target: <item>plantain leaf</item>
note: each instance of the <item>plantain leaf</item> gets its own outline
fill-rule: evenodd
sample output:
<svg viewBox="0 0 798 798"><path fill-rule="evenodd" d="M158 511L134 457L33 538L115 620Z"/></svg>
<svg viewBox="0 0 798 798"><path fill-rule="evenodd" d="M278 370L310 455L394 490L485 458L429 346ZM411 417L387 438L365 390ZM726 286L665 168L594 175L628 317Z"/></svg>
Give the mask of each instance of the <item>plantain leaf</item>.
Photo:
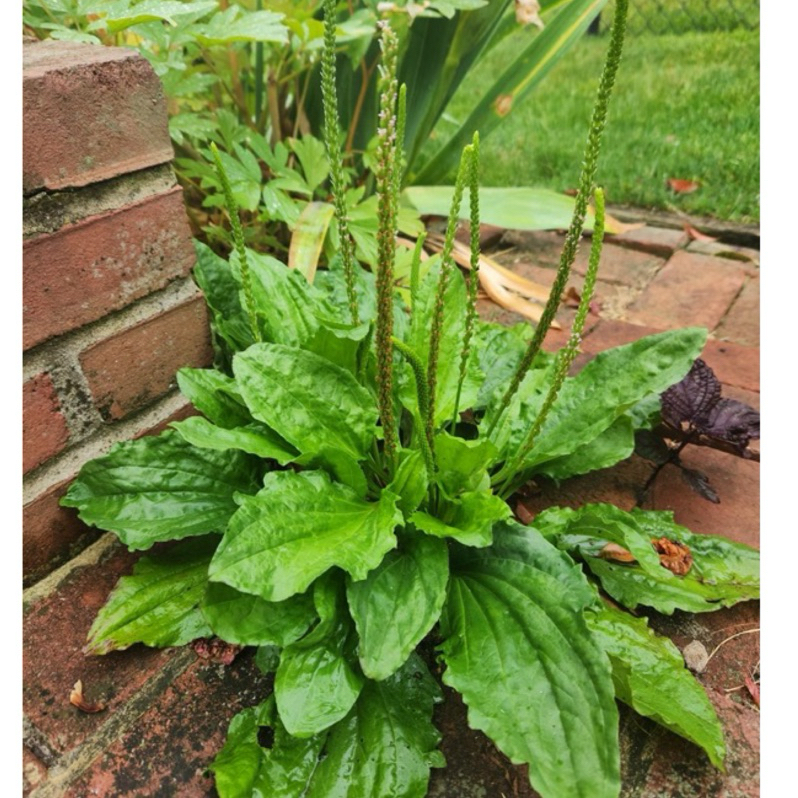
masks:
<svg viewBox="0 0 798 798"><path fill-rule="evenodd" d="M333 204L317 202L309 202L301 213L293 229L289 251L289 268L297 270L308 282L313 283L322 247L334 210Z"/></svg>
<svg viewBox="0 0 798 798"><path fill-rule="evenodd" d="M356 579L363 579L397 543L393 530L403 519L396 505L397 497L385 490L377 503L366 502L349 488L332 482L324 471L296 472L285 471L268 473L263 481L264 487L256 496L241 496L241 505L231 520L226 533L209 569L210 578L271 601L279 601L306 590L315 579L333 566L343 568Z"/></svg>
<svg viewBox="0 0 798 798"><path fill-rule="evenodd" d="M314 599L320 622L308 635L283 649L274 684L276 702L282 723L291 735L302 738L310 737L326 729L346 716L356 700L363 685L363 678L352 666L354 642L354 628L347 610L343 585L337 574L329 574L314 585Z"/></svg>
<svg viewBox="0 0 798 798"><path fill-rule="evenodd" d="M123 650L138 642L153 647L181 646L199 637L210 636L211 630L198 608L207 583L207 568L214 550L219 541L218 536L208 536L197 540L184 541L164 552L141 558L134 567L133 576L122 576L91 626L85 651L92 654L105 654L115 650Z"/></svg>
<svg viewBox="0 0 798 798"><path fill-rule="evenodd" d="M436 749L441 736L431 722L433 705L440 700L440 689L419 657L414 654L400 670L381 682L367 681L351 713L343 720L330 729L323 750L324 754L305 794L308 798L333 798L338 795L365 798L384 796L394 798L423 798L427 792L430 768L444 766L442 754Z"/></svg>
<svg viewBox="0 0 798 798"><path fill-rule="evenodd" d="M200 605L200 610L214 634L229 643L244 645L274 645L283 647L300 638L317 618L311 595L300 594L279 602L268 602L257 596L240 592L229 586L221 583L209 582Z"/></svg>
<svg viewBox="0 0 798 798"><path fill-rule="evenodd" d="M721 724L703 688L686 668L682 655L670 640L656 635L648 626L647 619L634 617L625 612L606 606L586 612L586 620L600 646L607 652L612 665L616 696L640 713L702 747L714 766L722 768L725 750Z"/></svg>
<svg viewBox="0 0 798 798"><path fill-rule="evenodd" d="M360 663L365 676L379 681L386 678L397 671L438 619L445 596L448 579L448 556L445 542L421 535L404 537L398 550L389 553L378 567L360 581L349 580L347 584L347 598L360 640L359 649Z"/></svg>
<svg viewBox="0 0 798 798"><path fill-rule="evenodd" d="M456 499L443 499L440 503L440 511L435 515L421 511L414 512L410 520L417 528L431 536L452 538L467 546L483 547L491 545L494 524L507 518L512 514L509 506L500 498L485 490L461 493Z"/></svg>
<svg viewBox="0 0 798 798"><path fill-rule="evenodd" d="M315 354L276 344L263 343L254 345L234 358L233 368L238 386L253 416L266 424L302 453L314 454L324 447L337 448L358 460L364 457L374 437L377 412L373 396L361 386L350 372Z"/></svg>
<svg viewBox="0 0 798 798"><path fill-rule="evenodd" d="M558 508L545 511L535 518L534 527L561 548L580 556L612 597L631 610L642 604L668 615L677 609L693 612L708 612L759 597L759 554L755 549L719 536L692 533L674 522L672 512L634 510L628 514L611 505L593 503L576 511ZM688 547L693 564L684 575L678 575L661 565L650 541L663 537ZM622 544L635 555L637 562L624 564L609 561L597 556L609 541Z"/></svg>
<svg viewBox="0 0 798 798"><path fill-rule="evenodd" d="M545 798L617 798L620 788L617 712L609 662L584 623L583 610L596 599L578 567L533 530L508 522L494 528L494 545L487 549L456 549L452 551L452 576L441 622L443 655L447 665L443 680L461 693L469 709L469 726L484 731L513 762L529 764L530 784Z"/></svg>
<svg viewBox="0 0 798 798"><path fill-rule="evenodd" d="M174 431L168 430L160 435L117 444L106 455L85 463L60 504L78 509L81 520L88 524L115 532L130 549L145 549L157 542L222 531L237 508L232 496L237 493L249 494L257 491L260 468L257 460L239 451L216 451L193 447Z"/></svg>
<svg viewBox="0 0 798 798"><path fill-rule="evenodd" d="M202 417L192 417L181 421L171 423L171 427L177 431L184 440L196 447L221 451L238 450L267 459L273 459L282 465L295 459L298 454L294 448L268 427L255 423L245 427L229 428L218 427Z"/></svg>
<svg viewBox="0 0 798 798"><path fill-rule="evenodd" d="M214 369L181 368L176 374L179 387L184 396L189 399L196 409L214 424L227 429L244 426L252 422L252 418L238 391L235 381L230 377Z"/></svg>

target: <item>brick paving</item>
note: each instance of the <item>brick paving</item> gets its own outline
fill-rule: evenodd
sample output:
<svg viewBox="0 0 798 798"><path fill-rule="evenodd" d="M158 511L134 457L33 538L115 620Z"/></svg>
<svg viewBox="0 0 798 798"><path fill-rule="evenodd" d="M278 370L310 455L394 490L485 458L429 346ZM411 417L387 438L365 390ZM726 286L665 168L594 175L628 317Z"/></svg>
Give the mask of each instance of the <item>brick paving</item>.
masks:
<svg viewBox="0 0 798 798"><path fill-rule="evenodd" d="M172 796L190 798L216 795L206 767L221 743L228 721L240 708L256 703L269 691L269 682L257 673L250 654L243 653L228 667L199 660L190 648L154 651L138 646L102 657L87 657L81 652L90 624L118 576L129 572L134 559L109 536L103 536L69 563L25 591L23 793L34 798L100 796ZM697 247L682 230L647 225L606 241L596 298L597 311L589 316L581 361L599 351L655 331L695 323L707 325L711 336L703 355L723 383L723 394L759 406L758 251L739 247ZM624 798L754 798L759 795L759 711L741 684L759 662L758 601L704 615L651 616L651 624L681 647L697 639L710 651L723 643L700 678L723 723L728 752L726 773L714 770L700 749L622 707L621 738ZM709 503L688 490L676 469L665 467L645 499L645 507L673 510L677 521L697 532L721 534L758 547L759 543L759 465L706 447L687 447L684 462L707 473L720 496L720 504ZM445 701L436 711L436 722L446 735L443 747L450 767L433 773L430 795L436 798L502 794L533 798L524 771L501 757L481 734L467 729L464 706L449 690ZM653 466L635 455L612 469L577 477L524 500L530 514L554 503L576 506L587 501L609 501L631 509ZM556 233L495 235L494 258L525 276L544 281L552 279L563 237ZM69 704L70 689L81 678L89 701L106 701L106 711L85 715ZM521 318L481 301L483 316L511 323ZM565 331L552 331L546 345L554 349L565 340ZM578 290L585 254L577 262L573 283ZM562 307L558 317L565 328L574 310Z"/></svg>

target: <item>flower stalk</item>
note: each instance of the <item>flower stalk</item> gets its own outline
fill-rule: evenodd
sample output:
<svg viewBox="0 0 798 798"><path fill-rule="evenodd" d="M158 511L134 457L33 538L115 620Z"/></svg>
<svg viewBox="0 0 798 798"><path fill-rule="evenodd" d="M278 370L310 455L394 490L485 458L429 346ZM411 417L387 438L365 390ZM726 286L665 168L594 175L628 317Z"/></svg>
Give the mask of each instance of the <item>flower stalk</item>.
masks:
<svg viewBox="0 0 798 798"><path fill-rule="evenodd" d="M348 183L344 170L340 145L340 129L338 115L336 83L335 78L335 0L324 0L324 44L321 67L321 83L323 103L323 136L329 164L334 210L338 228L340 252L343 267L351 319L353 325L359 324L358 302L355 286L355 269L354 244L349 230L345 196Z"/></svg>
<svg viewBox="0 0 798 798"><path fill-rule="evenodd" d="M571 224L566 235L558 269L549 297L532 339L503 397L487 434L492 433L535 359L554 318L569 276L571 267L575 259L586 216L588 200L592 192L598 161L602 136L605 125L611 95L621 58L625 34L628 0L617 0L607 54L595 101Z"/></svg>

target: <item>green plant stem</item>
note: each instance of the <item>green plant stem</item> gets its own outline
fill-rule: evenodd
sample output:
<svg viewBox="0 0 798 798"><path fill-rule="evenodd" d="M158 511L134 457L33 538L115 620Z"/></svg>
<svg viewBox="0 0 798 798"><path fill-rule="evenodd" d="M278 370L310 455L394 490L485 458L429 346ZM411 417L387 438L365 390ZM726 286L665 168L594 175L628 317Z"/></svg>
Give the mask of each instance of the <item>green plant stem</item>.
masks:
<svg viewBox="0 0 798 798"><path fill-rule="evenodd" d="M355 267L354 246L349 230L346 203L347 181L343 167L339 137L340 133L338 115L335 73L335 0L324 0L324 45L322 58L321 75L323 102L323 128L325 145L329 162L334 208L338 227L340 247L351 319L353 325L359 324L359 316L354 271Z"/></svg>
<svg viewBox="0 0 798 798"><path fill-rule="evenodd" d="M386 23L381 26L381 43L383 51L383 62L380 68L380 106L378 122L378 143L376 157L375 177L378 201L377 260L376 288L377 294L377 312L375 334L377 366L378 407L383 428L385 451L391 464L395 459L397 440L393 408L393 356L391 340L393 329L393 295L396 242L396 223L398 199L394 177L396 162L397 39L394 33Z"/></svg>
<svg viewBox="0 0 798 798"><path fill-rule="evenodd" d="M248 261L246 251L243 231L241 225L237 205L233 196L229 179L223 166L215 143L211 143L211 150L219 178L222 185L225 200L231 223L234 245L239 259L244 297L251 331L255 342L261 342L262 338L257 320Z"/></svg>
<svg viewBox="0 0 798 798"><path fill-rule="evenodd" d="M472 148L468 171L469 196L470 200L470 267L467 279L468 300L466 322L461 356L460 371L451 426L453 432L457 423L461 394L467 371L471 340L477 317L476 305L478 289L480 254L479 229L480 224L479 203L479 134L475 131L472 142Z"/></svg>
<svg viewBox="0 0 798 798"><path fill-rule="evenodd" d="M544 338L554 318L577 252L587 210L588 199L591 193L596 172L602 136L606 121L610 99L622 53L628 6L628 0L617 0L610 41L593 111L572 220L565 239L558 269L549 297L532 339L503 397L487 433L491 435L539 352Z"/></svg>
<svg viewBox="0 0 798 798"><path fill-rule="evenodd" d="M495 477L495 482L505 484L501 493L502 498L508 498L514 488L514 480L527 454L532 450L535 441L544 423L556 400L563 383L578 352L584 327L595 287L603 242L605 226L605 203L602 188L595 188L595 221L589 262L581 297L568 342L558 353L553 379L540 410L525 439L514 456L509 460Z"/></svg>
<svg viewBox="0 0 798 798"><path fill-rule="evenodd" d="M427 235L426 231L423 230L416 241L411 262L410 281L410 306L411 310L415 305L417 300L420 283L420 273L421 255L423 250L423 246Z"/></svg>
<svg viewBox="0 0 798 798"><path fill-rule="evenodd" d="M430 411L427 421L427 434L429 439L433 435L436 398L437 374L440 344L444 321L444 304L449 277L454 267L452 252L464 187L473 148L469 144L463 151L458 169L441 257L441 265L431 325L429 351L427 369L427 381Z"/></svg>
<svg viewBox="0 0 798 798"><path fill-rule="evenodd" d="M417 432L430 480L434 474L436 469L434 447L434 437L429 437L427 420L430 410L425 371L422 362L416 353L402 341L392 337L391 341L393 345L405 358L410 365L413 372L416 384L417 398L421 427Z"/></svg>

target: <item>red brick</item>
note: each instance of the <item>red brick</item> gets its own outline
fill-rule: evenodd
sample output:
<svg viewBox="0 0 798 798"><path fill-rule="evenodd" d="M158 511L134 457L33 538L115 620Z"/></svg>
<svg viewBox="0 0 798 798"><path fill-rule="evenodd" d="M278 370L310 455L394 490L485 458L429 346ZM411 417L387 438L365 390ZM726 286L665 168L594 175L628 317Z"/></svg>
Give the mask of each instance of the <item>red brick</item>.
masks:
<svg viewBox="0 0 798 798"><path fill-rule="evenodd" d="M680 251L675 253L651 282L637 301L631 305L628 318L631 322L668 329L690 326L703 326L712 331L719 324L737 296L745 281L746 271L732 261Z"/></svg>
<svg viewBox="0 0 798 798"><path fill-rule="evenodd" d="M23 471L26 473L60 452L68 442L69 432L64 417L60 410L59 400L49 374L42 373L26 381L23 387Z"/></svg>
<svg viewBox="0 0 798 798"><path fill-rule="evenodd" d="M729 244L718 241L700 241L694 240L687 247L688 251L751 263L757 266L760 264L760 250Z"/></svg>
<svg viewBox="0 0 798 798"><path fill-rule="evenodd" d="M99 536L99 531L91 529L79 521L74 510L60 507L58 502L65 493L72 477L49 488L27 503L23 509L23 573L26 584L34 581L67 560L75 551L83 548Z"/></svg>
<svg viewBox="0 0 798 798"><path fill-rule="evenodd" d="M596 354L607 349L632 343L648 335L663 331L661 329L653 328L616 320L602 319L583 340L582 349L592 354Z"/></svg>
<svg viewBox="0 0 798 798"><path fill-rule="evenodd" d="M689 446L682 452L681 459L687 468L697 469L706 475L720 499L719 505L709 502L691 490L683 479L680 469L669 464L662 470L649 491L644 507L674 511L674 520L694 532L720 535L754 547L759 547L760 512L759 507L759 463L706 447Z"/></svg>
<svg viewBox="0 0 798 798"><path fill-rule="evenodd" d="M42 188L53 189L85 185L144 168L170 161L173 155L167 124L166 104L160 82L146 59L131 50L48 40L24 45L23 50L23 187L26 194Z"/></svg>
<svg viewBox="0 0 798 798"><path fill-rule="evenodd" d="M607 244L602 249L598 272L599 278L604 281L620 283L627 286L640 287L647 285L666 261L650 254ZM589 246L584 246L579 250L572 269L578 274L585 275L588 266L590 250Z"/></svg>
<svg viewBox="0 0 798 798"><path fill-rule="evenodd" d="M271 679L261 675L254 664L252 653L240 654L231 666L224 668L198 661L181 674L154 705L64 793L64 798L83 798L87 796L179 796L183 798L209 798L216 795L213 779L206 769L224 743L228 723L238 711L263 701L271 692Z"/></svg>
<svg viewBox="0 0 798 798"><path fill-rule="evenodd" d="M746 346L724 341L711 340L707 342L701 356L712 369L722 384L743 388L750 391L758 392L760 388L760 351L758 347Z"/></svg>
<svg viewBox="0 0 798 798"><path fill-rule="evenodd" d="M756 276L748 278L741 292L716 330L716 337L749 346L760 346L760 289L759 278Z"/></svg>
<svg viewBox="0 0 798 798"><path fill-rule="evenodd" d="M667 258L671 256L675 251L687 245L689 241L689 237L683 229L676 229L655 227L644 225L617 235L608 235L607 241L617 245Z"/></svg>
<svg viewBox="0 0 798 798"><path fill-rule="evenodd" d="M207 310L202 296L198 291L195 297L174 308L163 312L93 345L81 354L80 361L96 405L106 420L117 420L143 407L166 393L176 385L175 372L183 366L202 367L211 364L213 356L208 325Z"/></svg>
<svg viewBox="0 0 798 798"><path fill-rule="evenodd" d="M131 571L136 557L119 546L101 562L77 568L49 595L28 607L23 623L23 712L44 736L53 750L62 753L72 750L111 718L141 686L166 663L170 656L169 650L155 650L137 646L128 650L99 656L87 656L82 651L91 624L120 576ZM71 690L78 678L82 681L87 700L106 702L107 710L94 714L82 713L68 702Z"/></svg>
<svg viewBox="0 0 798 798"><path fill-rule="evenodd" d="M194 263L194 253L180 187L109 213L99 215L65 227L58 232L25 241L23 245L23 348L27 349L49 338L80 327L167 285L171 280L189 273Z"/></svg>
<svg viewBox="0 0 798 798"><path fill-rule="evenodd" d="M23 796L28 796L32 790L43 783L47 776L47 768L44 763L33 754L27 748L23 747Z"/></svg>

